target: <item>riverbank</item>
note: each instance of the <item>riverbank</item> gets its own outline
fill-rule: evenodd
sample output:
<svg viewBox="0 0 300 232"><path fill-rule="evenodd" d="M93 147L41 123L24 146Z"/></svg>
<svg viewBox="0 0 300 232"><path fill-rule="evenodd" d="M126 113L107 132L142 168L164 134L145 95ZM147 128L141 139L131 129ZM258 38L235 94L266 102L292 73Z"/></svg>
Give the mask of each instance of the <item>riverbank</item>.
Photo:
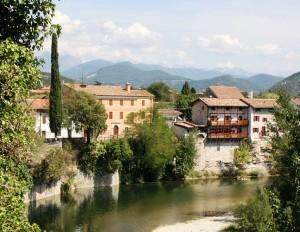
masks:
<svg viewBox="0 0 300 232"><path fill-rule="evenodd" d="M179 232L177 231L184 232L215 232L224 230L227 227L231 225L234 219L233 215L226 215L210 217L205 217L200 219L188 221L183 223L178 223L170 225L162 226L161 226L152 231L154 232Z"/></svg>

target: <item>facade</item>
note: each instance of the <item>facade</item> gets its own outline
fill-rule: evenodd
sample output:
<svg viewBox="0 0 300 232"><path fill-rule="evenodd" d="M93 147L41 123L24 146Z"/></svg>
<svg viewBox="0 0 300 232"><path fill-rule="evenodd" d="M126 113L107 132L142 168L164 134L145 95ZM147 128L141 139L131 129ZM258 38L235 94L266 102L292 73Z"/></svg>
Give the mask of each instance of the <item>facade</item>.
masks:
<svg viewBox="0 0 300 232"><path fill-rule="evenodd" d="M96 96L99 101L104 105L107 115L107 130L103 134L99 136L99 139L109 139L113 137L123 136L125 132L129 126L126 122L127 116L131 113L133 113L148 109L153 107L153 95L148 92L149 91L138 89L133 89L129 83L126 83L125 87L120 86L104 85L96 85L74 84L68 84L67 86L77 91L83 91Z"/></svg>
<svg viewBox="0 0 300 232"><path fill-rule="evenodd" d="M51 132L50 127L49 116L48 112L49 106L49 99L29 99L28 98L27 103L34 116L35 122L35 131L37 132L46 139L54 139L55 137L54 133ZM75 129L75 125L71 130L66 129L68 128L63 128L62 127L61 132L58 136L58 138L83 138L84 136L83 132Z"/></svg>
<svg viewBox="0 0 300 232"><path fill-rule="evenodd" d="M272 112L274 108L276 105L276 100L274 99L255 99L245 98L241 100L246 103L249 107L248 109L249 119L249 136L248 136L251 141L256 141L267 138L269 133L268 126L268 124L273 122L273 117Z"/></svg>
<svg viewBox="0 0 300 232"><path fill-rule="evenodd" d="M207 138L210 139L242 139L248 137L248 106L242 101L238 99L204 98L200 98L194 102L192 109L192 118L193 122L205 128L206 128Z"/></svg>

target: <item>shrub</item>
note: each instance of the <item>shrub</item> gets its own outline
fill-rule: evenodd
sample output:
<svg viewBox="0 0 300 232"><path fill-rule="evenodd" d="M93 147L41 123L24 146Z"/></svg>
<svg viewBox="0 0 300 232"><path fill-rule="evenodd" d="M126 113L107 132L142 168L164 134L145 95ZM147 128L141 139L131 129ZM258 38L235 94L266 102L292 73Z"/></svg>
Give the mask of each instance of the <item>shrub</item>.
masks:
<svg viewBox="0 0 300 232"><path fill-rule="evenodd" d="M246 164L250 159L249 146L247 142L248 141L242 141L242 142L239 148L235 148L234 151L234 163L237 167L242 168L243 168L244 164Z"/></svg>

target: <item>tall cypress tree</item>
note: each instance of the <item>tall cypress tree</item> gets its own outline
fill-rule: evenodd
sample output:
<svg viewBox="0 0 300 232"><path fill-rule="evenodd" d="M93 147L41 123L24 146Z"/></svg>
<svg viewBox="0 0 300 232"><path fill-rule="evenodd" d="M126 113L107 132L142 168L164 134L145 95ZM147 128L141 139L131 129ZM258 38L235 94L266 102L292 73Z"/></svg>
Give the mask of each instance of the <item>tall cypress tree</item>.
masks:
<svg viewBox="0 0 300 232"><path fill-rule="evenodd" d="M53 133L55 133L55 138L57 138L57 136L61 129L62 121L62 89L60 76L59 71L58 57L57 44L57 34L53 32L52 37L51 58L51 77L50 98L49 114L50 118L50 128Z"/></svg>

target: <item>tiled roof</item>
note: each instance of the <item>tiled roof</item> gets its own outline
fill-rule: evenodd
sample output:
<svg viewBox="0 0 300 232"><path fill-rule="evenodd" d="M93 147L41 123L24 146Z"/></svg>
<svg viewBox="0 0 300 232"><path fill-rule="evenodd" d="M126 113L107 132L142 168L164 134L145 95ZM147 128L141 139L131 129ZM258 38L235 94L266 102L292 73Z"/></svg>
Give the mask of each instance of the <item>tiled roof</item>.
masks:
<svg viewBox="0 0 300 232"><path fill-rule="evenodd" d="M175 122L174 125L182 127L189 129L196 128L199 126L191 122L185 121L177 121L179 122Z"/></svg>
<svg viewBox="0 0 300 232"><path fill-rule="evenodd" d="M295 98L291 100L293 105L298 106L300 106L300 98Z"/></svg>
<svg viewBox="0 0 300 232"><path fill-rule="evenodd" d="M210 86L208 87L216 98L220 98L235 99L240 99L244 97L241 92L237 87L225 86L220 85L216 85L214 86Z"/></svg>
<svg viewBox="0 0 300 232"><path fill-rule="evenodd" d="M50 86L45 86L47 87L43 87L38 89L34 89L30 91L31 93L38 94L50 93Z"/></svg>
<svg viewBox="0 0 300 232"><path fill-rule="evenodd" d="M30 109L35 110L47 110L49 107L49 99L27 99L27 103Z"/></svg>
<svg viewBox="0 0 300 232"><path fill-rule="evenodd" d="M246 104L242 101L239 99L217 98L199 98L199 100L200 100L206 104L207 106L224 107L247 107L247 104Z"/></svg>
<svg viewBox="0 0 300 232"><path fill-rule="evenodd" d="M276 100L277 99L267 99L251 98L243 98L242 101L243 101L250 106L254 108L273 108L277 105Z"/></svg>
<svg viewBox="0 0 300 232"><path fill-rule="evenodd" d="M154 96L147 91L145 90L136 89L132 89L128 92L124 87L120 86L106 85L91 85L71 84L64 84L78 91L82 91L98 96L113 96L132 97L152 97Z"/></svg>
<svg viewBox="0 0 300 232"><path fill-rule="evenodd" d="M158 112L162 114L164 116L173 116L177 117L175 116L180 116L182 113L179 111L172 109L159 109Z"/></svg>

